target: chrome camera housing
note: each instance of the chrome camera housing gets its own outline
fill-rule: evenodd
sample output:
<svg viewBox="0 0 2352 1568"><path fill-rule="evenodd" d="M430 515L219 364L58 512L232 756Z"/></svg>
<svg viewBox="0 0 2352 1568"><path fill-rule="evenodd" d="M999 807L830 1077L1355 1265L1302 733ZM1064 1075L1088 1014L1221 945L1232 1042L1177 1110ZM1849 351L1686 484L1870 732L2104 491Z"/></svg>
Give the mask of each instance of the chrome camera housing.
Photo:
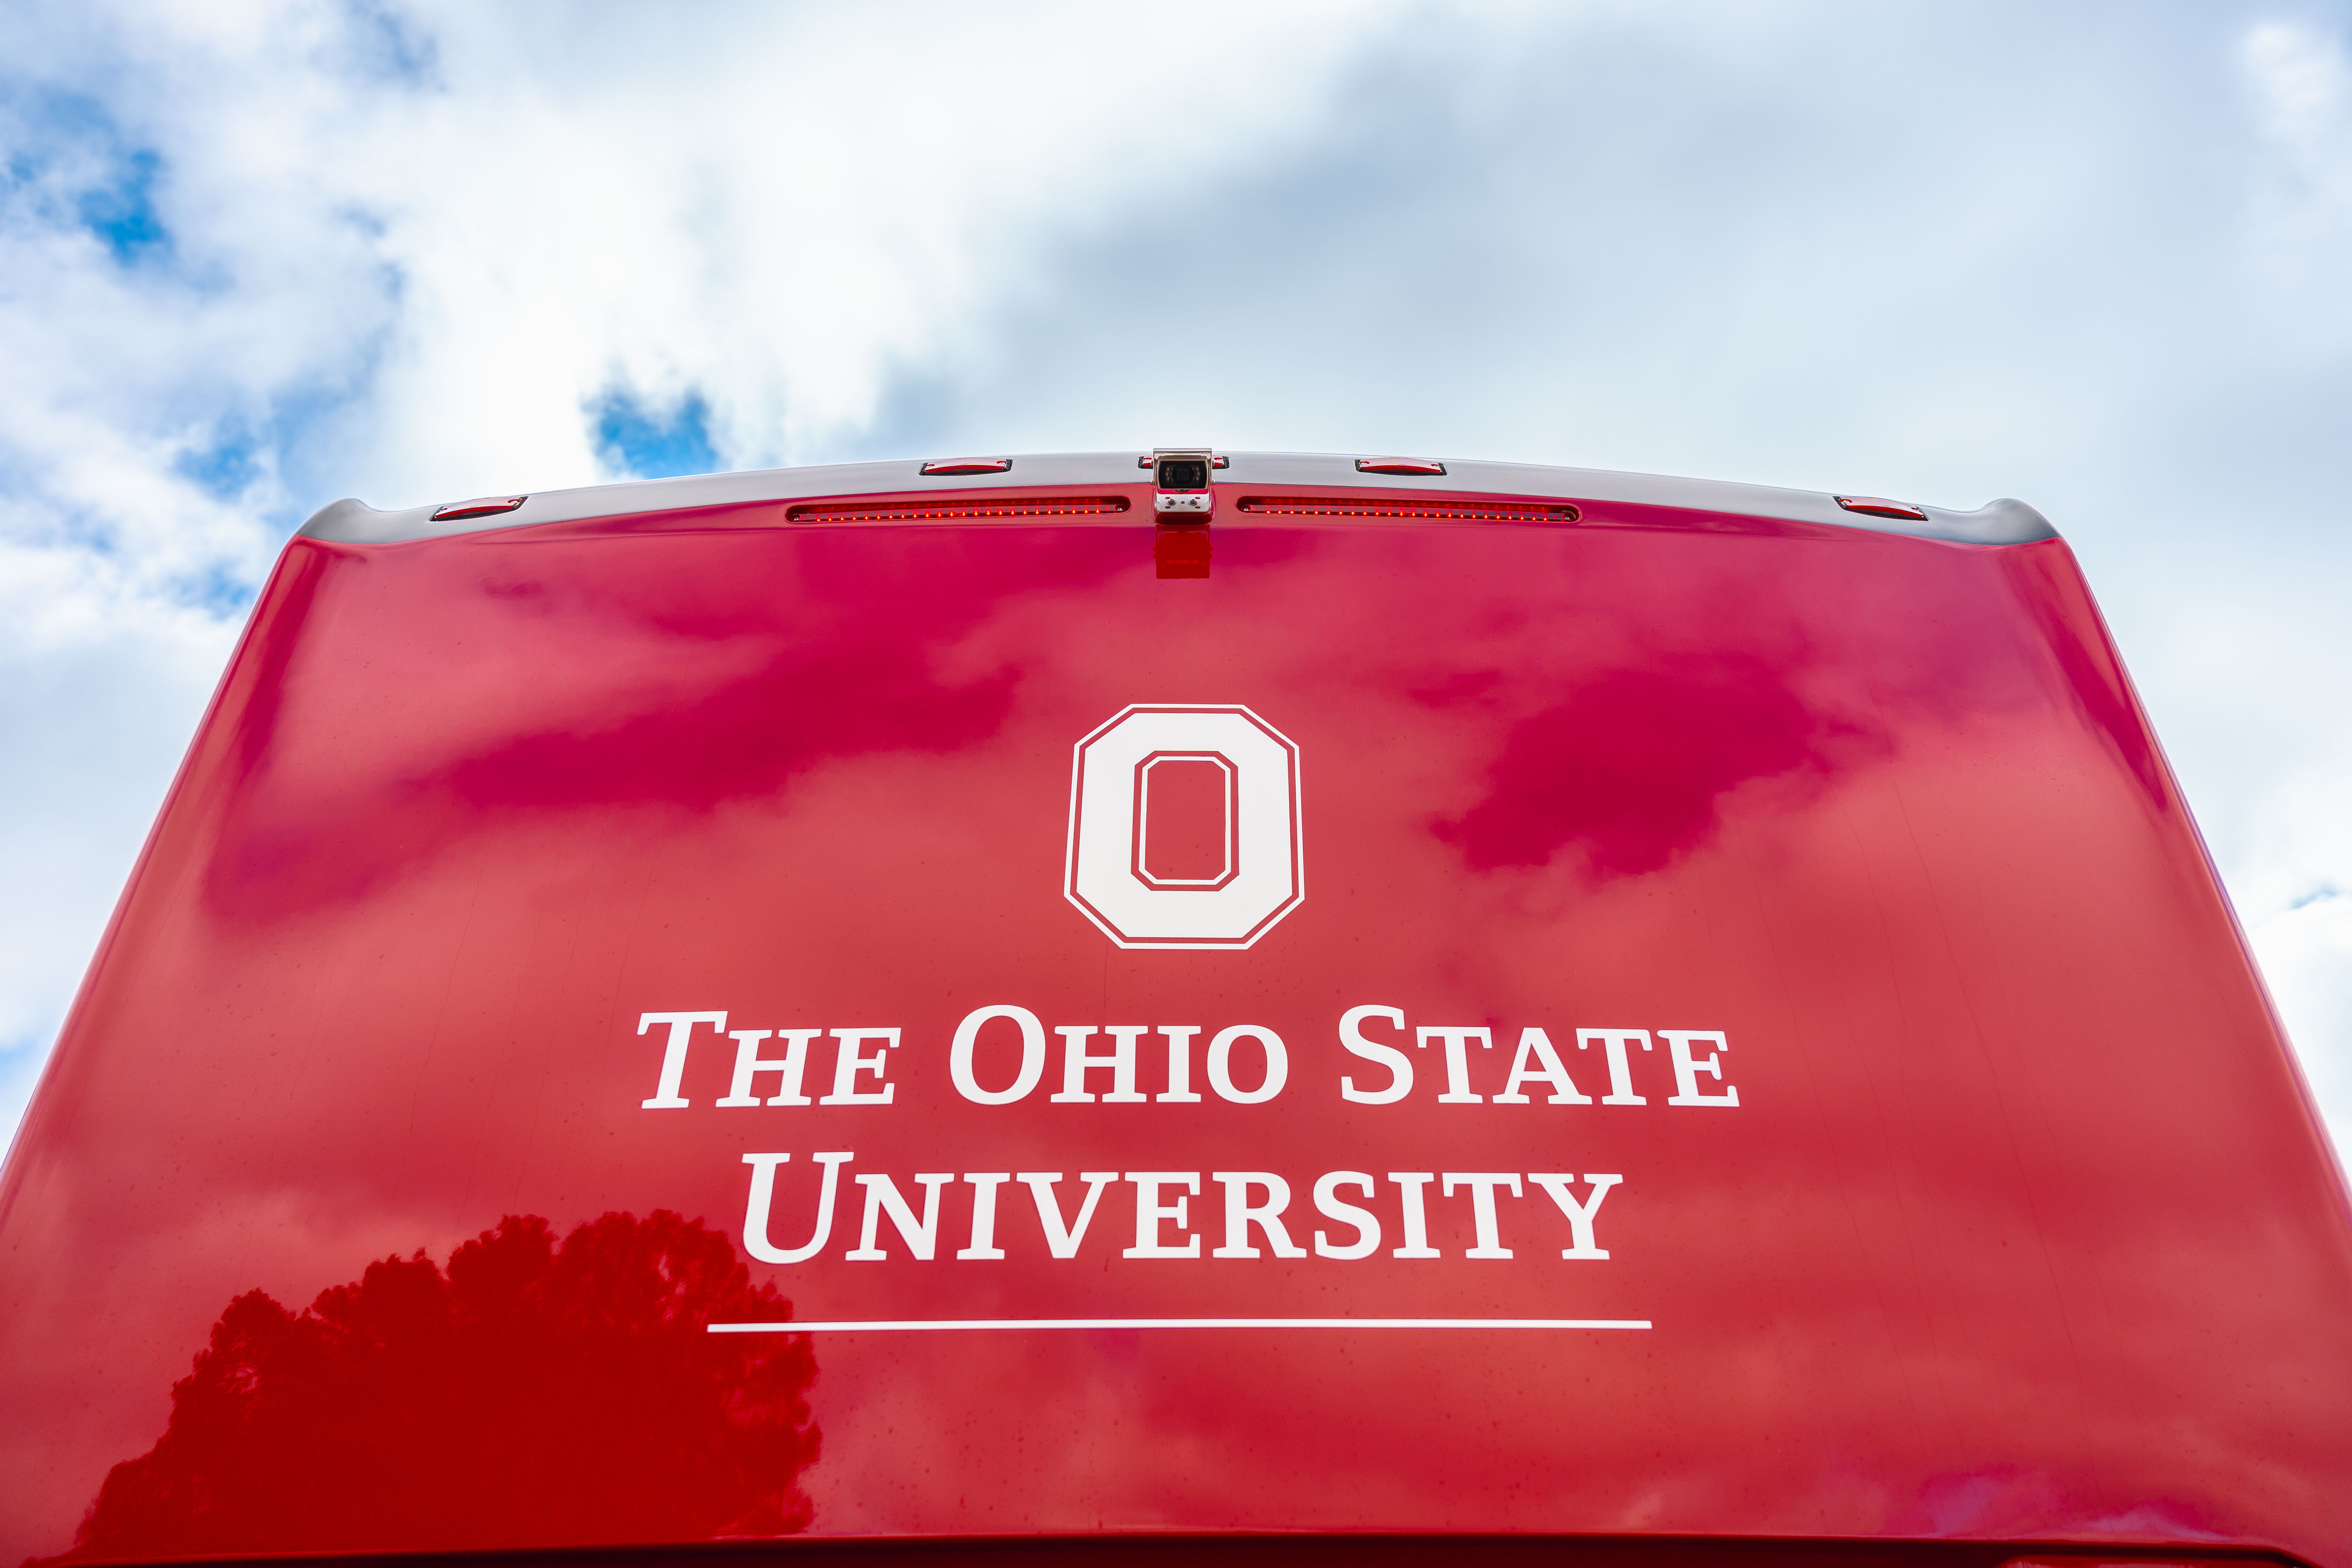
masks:
<svg viewBox="0 0 2352 1568"><path fill-rule="evenodd" d="M1206 521L1213 510L1213 498L1210 481L1217 460L1208 448L1154 448L1149 460L1156 487L1155 510L1160 521L1171 522Z"/></svg>

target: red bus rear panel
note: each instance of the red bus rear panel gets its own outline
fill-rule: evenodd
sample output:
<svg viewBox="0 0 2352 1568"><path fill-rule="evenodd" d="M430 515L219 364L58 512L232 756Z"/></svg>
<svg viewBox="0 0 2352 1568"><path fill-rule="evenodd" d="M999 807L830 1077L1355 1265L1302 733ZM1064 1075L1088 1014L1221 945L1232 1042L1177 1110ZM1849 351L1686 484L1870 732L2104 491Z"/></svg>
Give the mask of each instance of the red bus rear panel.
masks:
<svg viewBox="0 0 2352 1568"><path fill-rule="evenodd" d="M0 1555L118 1559L824 1541L991 1553L1106 1532L1133 1554L1391 1557L1427 1537L1503 1559L1575 1545L1593 1563L1730 1551L2166 1560L2252 1552L2352 1565L2352 1238L2342 1183L2192 824L2067 547L2019 505L1906 519L1789 493L1487 465L1429 473L1238 454L1214 471L1209 522L1156 522L1151 477L1125 454L918 474L915 463L612 488L444 516L331 508L286 549L90 972L0 1185Z"/></svg>

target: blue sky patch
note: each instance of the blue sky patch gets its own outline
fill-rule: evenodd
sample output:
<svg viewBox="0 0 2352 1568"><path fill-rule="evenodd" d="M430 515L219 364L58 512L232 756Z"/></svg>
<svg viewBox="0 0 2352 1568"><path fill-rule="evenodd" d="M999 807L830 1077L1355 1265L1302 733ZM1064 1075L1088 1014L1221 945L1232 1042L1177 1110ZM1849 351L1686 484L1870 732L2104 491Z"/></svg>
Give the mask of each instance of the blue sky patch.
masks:
<svg viewBox="0 0 2352 1568"><path fill-rule="evenodd" d="M224 620L241 618L251 607L260 584L246 578L230 565L215 562L178 581L176 597L183 603Z"/></svg>
<svg viewBox="0 0 2352 1568"><path fill-rule="evenodd" d="M709 405L699 391L690 392L672 408L666 411L648 405L629 389L614 387L587 405L597 457L607 468L628 477L652 479L714 472L724 468L709 437Z"/></svg>
<svg viewBox="0 0 2352 1568"><path fill-rule="evenodd" d="M216 499L227 500L238 496L260 475L259 441L250 434L241 434L218 442L209 447L184 453L173 465L179 473L200 485Z"/></svg>
<svg viewBox="0 0 2352 1568"><path fill-rule="evenodd" d="M5 169L0 171L0 199L37 226L79 227L102 242L115 263L129 268L172 251L174 240L157 205L158 189L169 168L162 152L133 143L100 101L85 94L34 89L0 79L0 147L6 148Z"/></svg>
<svg viewBox="0 0 2352 1568"><path fill-rule="evenodd" d="M83 193L78 204L82 224L105 242L117 263L132 266L148 255L169 250L172 238L154 206L154 187L163 164L160 155L150 150L137 150L123 159L121 175L112 185Z"/></svg>

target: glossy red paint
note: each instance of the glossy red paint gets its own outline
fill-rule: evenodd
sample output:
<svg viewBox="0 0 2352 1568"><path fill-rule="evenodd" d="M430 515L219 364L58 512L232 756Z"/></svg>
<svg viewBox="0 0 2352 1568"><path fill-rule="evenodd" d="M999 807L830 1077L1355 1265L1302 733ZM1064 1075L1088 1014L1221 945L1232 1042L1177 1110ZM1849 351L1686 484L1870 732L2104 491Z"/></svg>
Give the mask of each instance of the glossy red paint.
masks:
<svg viewBox="0 0 2352 1568"><path fill-rule="evenodd" d="M1183 523L1156 528L1151 550L1158 578L1204 578L1212 574L1213 542L1210 529Z"/></svg>
<svg viewBox="0 0 2352 1568"><path fill-rule="evenodd" d="M550 524L383 547L293 542L264 595L61 1040L0 1189L0 1553L106 1556L1136 1531L1455 1532L1499 1563L1516 1535L1589 1537L1591 1563L1710 1561L1706 1542L1845 1539L1848 1561L1978 1563L2072 1542L2110 1556L2254 1548L2352 1564L2352 1238L2341 1184L2181 801L2064 545L1979 546L1593 500L1580 519L1484 523L1219 511L1213 575L1172 581L1145 482L1119 513L899 523L744 507ZM1074 748L1132 708L1167 713L1122 765L1165 795L1089 851L1126 854L1151 899L1250 900L1265 843L1289 844L1304 897L1223 947L1122 947L1072 899ZM1155 1320L1188 1326L715 1333L797 1321ZM1237 1540L1220 1562L1334 1553Z"/></svg>

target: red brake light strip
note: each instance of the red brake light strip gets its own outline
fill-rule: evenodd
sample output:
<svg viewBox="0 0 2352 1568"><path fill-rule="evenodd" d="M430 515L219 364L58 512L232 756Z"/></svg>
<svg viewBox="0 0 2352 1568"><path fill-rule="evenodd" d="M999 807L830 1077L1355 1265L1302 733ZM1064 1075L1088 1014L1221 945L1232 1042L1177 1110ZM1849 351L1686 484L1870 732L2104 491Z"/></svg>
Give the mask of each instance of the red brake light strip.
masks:
<svg viewBox="0 0 2352 1568"><path fill-rule="evenodd" d="M1568 503L1452 502L1307 497L1244 497L1238 505L1243 513L1265 515L1365 517L1425 520L1573 523L1581 516L1578 508Z"/></svg>
<svg viewBox="0 0 2352 1568"><path fill-rule="evenodd" d="M912 500L869 502L824 502L797 504L786 508L788 522L952 521L1116 514L1129 510L1129 501L1123 496L1071 496L955 500L933 498Z"/></svg>

